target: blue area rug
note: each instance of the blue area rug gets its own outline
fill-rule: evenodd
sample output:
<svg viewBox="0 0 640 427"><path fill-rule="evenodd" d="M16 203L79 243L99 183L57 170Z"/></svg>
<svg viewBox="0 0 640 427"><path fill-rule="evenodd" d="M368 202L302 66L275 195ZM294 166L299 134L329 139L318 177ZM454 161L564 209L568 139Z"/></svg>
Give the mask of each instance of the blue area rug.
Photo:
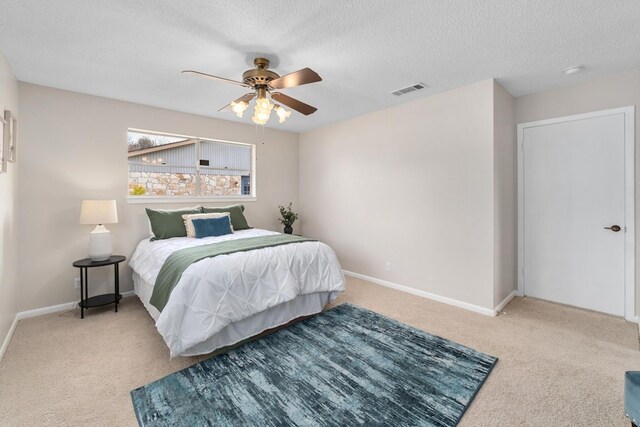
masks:
<svg viewBox="0 0 640 427"><path fill-rule="evenodd" d="M495 357L413 328L370 311L348 304L344 304L265 337L248 343L238 348L196 364L130 392L140 426L348 426L352 425L417 426L452 426L457 424L497 361Z"/></svg>

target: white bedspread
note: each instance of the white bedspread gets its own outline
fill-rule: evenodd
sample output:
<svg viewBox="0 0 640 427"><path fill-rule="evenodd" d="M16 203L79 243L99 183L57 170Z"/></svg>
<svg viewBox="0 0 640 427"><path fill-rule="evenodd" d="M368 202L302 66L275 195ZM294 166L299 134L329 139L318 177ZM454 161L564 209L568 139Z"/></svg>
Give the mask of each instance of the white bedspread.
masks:
<svg viewBox="0 0 640 427"><path fill-rule="evenodd" d="M197 262L187 268L173 291L165 308L157 319L156 326L169 348L172 356L180 355L193 346L206 340L229 324L293 299L300 295L322 292L341 291L345 289L344 277L334 251L328 246L320 242L302 242L208 258ZM200 239L186 238L175 238L151 242L147 239L140 242L129 264L143 279L153 284L164 262L170 254L179 249L228 240L274 234L278 233L257 229L237 231L230 235Z"/></svg>

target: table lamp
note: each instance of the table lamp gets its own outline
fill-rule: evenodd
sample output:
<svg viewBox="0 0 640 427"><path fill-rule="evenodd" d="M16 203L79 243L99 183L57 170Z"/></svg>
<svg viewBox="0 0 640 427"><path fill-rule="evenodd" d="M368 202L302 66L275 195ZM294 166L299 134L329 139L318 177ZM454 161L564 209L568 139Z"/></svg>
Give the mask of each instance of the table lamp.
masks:
<svg viewBox="0 0 640 427"><path fill-rule="evenodd" d="M80 224L97 224L95 228L90 235L88 256L93 261L101 261L109 259L113 252L111 240L110 231L105 228L103 224L118 223L116 200L83 200L81 205Z"/></svg>

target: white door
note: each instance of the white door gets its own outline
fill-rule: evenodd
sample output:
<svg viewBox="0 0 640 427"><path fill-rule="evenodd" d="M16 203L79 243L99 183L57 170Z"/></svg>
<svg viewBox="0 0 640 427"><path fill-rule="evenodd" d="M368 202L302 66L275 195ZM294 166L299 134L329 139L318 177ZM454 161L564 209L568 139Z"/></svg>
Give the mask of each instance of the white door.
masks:
<svg viewBox="0 0 640 427"><path fill-rule="evenodd" d="M627 247L625 215L626 180L625 167L626 145L625 111L613 110L618 113L581 116L520 127L521 207L523 211L521 215L522 286L525 295L620 316L625 315L625 264Z"/></svg>

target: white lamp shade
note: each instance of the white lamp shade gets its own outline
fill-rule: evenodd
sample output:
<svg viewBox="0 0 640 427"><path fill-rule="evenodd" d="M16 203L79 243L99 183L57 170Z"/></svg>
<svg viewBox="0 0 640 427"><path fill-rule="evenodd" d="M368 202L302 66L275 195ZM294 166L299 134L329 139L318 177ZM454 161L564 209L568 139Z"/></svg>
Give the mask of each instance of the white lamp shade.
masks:
<svg viewBox="0 0 640 427"><path fill-rule="evenodd" d="M117 209L115 200L83 200L81 205L80 224L109 224L118 222Z"/></svg>

